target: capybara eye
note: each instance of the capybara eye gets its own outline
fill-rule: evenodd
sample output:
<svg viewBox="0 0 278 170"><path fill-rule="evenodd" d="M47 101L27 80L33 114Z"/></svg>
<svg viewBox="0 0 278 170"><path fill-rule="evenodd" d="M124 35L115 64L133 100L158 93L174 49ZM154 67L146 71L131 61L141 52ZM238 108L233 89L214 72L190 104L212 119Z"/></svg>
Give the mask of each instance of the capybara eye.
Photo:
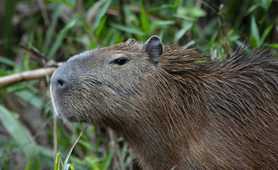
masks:
<svg viewBox="0 0 278 170"><path fill-rule="evenodd" d="M125 64L129 61L129 59L124 57L119 57L121 58L117 58L111 61L110 64L124 65Z"/></svg>

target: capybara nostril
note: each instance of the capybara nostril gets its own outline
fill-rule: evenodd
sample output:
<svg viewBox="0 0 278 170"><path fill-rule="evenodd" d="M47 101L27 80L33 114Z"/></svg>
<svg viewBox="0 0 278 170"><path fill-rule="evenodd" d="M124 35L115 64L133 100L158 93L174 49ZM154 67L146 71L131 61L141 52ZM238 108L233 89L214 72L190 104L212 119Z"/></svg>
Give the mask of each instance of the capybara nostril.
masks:
<svg viewBox="0 0 278 170"><path fill-rule="evenodd" d="M67 85L66 84L65 80L61 79L57 79L57 82L56 83L58 88L63 88Z"/></svg>
<svg viewBox="0 0 278 170"><path fill-rule="evenodd" d="M51 84L52 83L53 88L58 91L64 90L65 89L69 86L69 82L64 76L56 75L52 78Z"/></svg>
<svg viewBox="0 0 278 170"><path fill-rule="evenodd" d="M64 70L66 69L65 68L69 67L67 65L63 65L63 66L58 68L52 76L51 79L51 85L53 89L53 90L58 91L64 90L65 89L69 87L71 83L69 76L69 72Z"/></svg>

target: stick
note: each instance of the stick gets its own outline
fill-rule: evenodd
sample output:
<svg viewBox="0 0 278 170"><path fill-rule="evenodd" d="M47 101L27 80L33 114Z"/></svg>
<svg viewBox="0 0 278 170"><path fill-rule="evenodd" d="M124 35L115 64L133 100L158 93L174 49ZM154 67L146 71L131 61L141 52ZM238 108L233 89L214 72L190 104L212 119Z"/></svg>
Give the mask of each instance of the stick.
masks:
<svg viewBox="0 0 278 170"><path fill-rule="evenodd" d="M47 67L49 68L44 68L28 71L23 72L10 75L2 77L0 77L0 87L1 87L16 83L23 81L39 79L44 77L47 76L51 75L56 69L55 67Z"/></svg>

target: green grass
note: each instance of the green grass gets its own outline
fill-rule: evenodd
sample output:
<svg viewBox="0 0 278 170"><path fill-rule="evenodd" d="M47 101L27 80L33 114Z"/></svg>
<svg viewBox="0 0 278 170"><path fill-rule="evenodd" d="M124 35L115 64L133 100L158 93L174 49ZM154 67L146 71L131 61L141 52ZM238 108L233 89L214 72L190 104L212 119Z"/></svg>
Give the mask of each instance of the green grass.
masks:
<svg viewBox="0 0 278 170"><path fill-rule="evenodd" d="M259 48L269 48L276 57L278 53L277 10L278 2L269 0L248 0L244 1L236 0L230 1L220 4L215 0L176 0L172 1L102 0L97 1L93 0L82 1L78 0L45 0L39 8L38 1L32 0L11 1L6 0L6 6L10 7L5 9L2 18L5 26L0 37L0 76L6 75L42 67L42 61L64 61L71 56L85 50L106 46L120 42L130 38L134 38L140 41L144 41L151 35L155 34L161 36L164 43L175 43L181 46L196 48L203 54L214 59L223 59L237 47L247 46L248 49ZM6 170L15 169L35 170L44 169L64 170L71 169L105 170L110 169L130 169L133 165L133 156L129 154L128 146L121 137L117 137L109 130L96 127L90 124L85 124L65 122L54 119L49 97L48 85L49 77L43 80L37 80L20 83L5 87L0 89L0 169ZM41 58L33 55L19 47L20 45L39 51L45 57Z"/></svg>

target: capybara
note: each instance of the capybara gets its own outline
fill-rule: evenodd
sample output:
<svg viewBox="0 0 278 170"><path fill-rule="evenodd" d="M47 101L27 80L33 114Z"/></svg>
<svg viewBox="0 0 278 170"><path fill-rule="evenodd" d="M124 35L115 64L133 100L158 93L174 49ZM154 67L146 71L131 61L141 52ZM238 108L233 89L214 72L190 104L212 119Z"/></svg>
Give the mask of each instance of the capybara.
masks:
<svg viewBox="0 0 278 170"><path fill-rule="evenodd" d="M109 127L126 139L143 169L148 170L196 170L233 169L237 170L260 169L278 169L278 60L271 56L269 52L258 50L246 56L242 49L237 50L223 61L212 61L192 49L187 49L172 45L163 45L158 36L152 36L144 44L134 40L130 40L110 47L100 48L73 56L54 73L51 80L51 93L54 109L56 113L70 119L91 122L97 125Z"/></svg>

